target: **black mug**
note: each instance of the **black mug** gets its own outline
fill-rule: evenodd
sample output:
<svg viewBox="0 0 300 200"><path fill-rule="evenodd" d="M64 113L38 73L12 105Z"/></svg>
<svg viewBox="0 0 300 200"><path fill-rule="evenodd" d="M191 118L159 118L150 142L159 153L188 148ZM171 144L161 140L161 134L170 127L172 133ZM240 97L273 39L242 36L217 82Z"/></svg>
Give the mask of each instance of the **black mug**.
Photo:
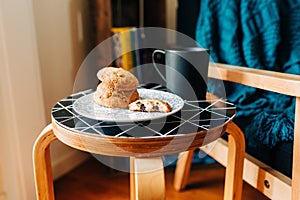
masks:
<svg viewBox="0 0 300 200"><path fill-rule="evenodd" d="M152 55L152 60L155 68L158 72L161 77L166 81L166 86L168 90L180 96L185 100L206 100L207 82L208 71L209 57L209 50L198 47L185 47L183 48L175 48L163 50L155 50ZM165 58L165 76L161 73L157 67L155 62L155 58L157 54L164 54Z"/></svg>

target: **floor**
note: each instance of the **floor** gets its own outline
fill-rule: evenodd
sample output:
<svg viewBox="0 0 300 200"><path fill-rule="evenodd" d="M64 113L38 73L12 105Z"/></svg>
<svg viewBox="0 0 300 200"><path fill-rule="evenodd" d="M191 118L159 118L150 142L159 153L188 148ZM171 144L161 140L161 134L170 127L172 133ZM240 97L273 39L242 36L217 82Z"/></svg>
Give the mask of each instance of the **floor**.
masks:
<svg viewBox="0 0 300 200"><path fill-rule="evenodd" d="M98 200L100 199L129 200L129 175L128 173L116 171L106 167L94 158L91 158L81 165L66 175L55 181L55 194L56 200ZM225 171L221 165L214 163L212 164L200 164L193 165L186 190L179 192L175 191L172 186L174 170L174 167L168 167L165 169L166 173L166 199L177 200L189 200L198 199L221 200L223 197L224 175ZM267 200L267 198L244 182L243 193L243 200Z"/></svg>

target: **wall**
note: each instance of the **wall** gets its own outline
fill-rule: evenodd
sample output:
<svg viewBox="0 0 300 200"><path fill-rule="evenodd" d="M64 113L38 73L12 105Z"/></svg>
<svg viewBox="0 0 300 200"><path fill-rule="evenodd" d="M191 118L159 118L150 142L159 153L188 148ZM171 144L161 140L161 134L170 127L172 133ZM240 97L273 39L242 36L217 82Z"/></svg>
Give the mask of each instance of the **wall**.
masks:
<svg viewBox="0 0 300 200"><path fill-rule="evenodd" d="M71 93L75 75L86 54L92 46L89 35L90 26L88 16L87 0L0 0L0 127L0 174L0 199L17 200L35 200L32 160L32 149L35 139L46 124L50 122L50 112L53 104ZM70 149L58 142L51 146L54 171L54 176L58 177L84 160L89 155Z"/></svg>
<svg viewBox="0 0 300 200"><path fill-rule="evenodd" d="M0 200L31 200L35 199L32 159L32 149L34 141L45 125L50 122L50 110L55 102L71 93L74 79L77 70L85 55L89 41L85 40L86 31L88 26L79 26L80 21L84 21L84 17L87 12L80 12L87 9L85 0L55 0L0 0L0 7L0 174ZM54 176L57 177L85 159L88 155L65 147L59 143L52 146L52 152L54 167Z"/></svg>
<svg viewBox="0 0 300 200"><path fill-rule="evenodd" d="M32 155L32 149L35 138L45 125L45 115L43 102L39 67L33 22L32 7L31 0L1 0L0 5L0 100L0 168L2 173L4 194L2 193L1 199L16 200L33 200L35 195L33 178Z"/></svg>
<svg viewBox="0 0 300 200"><path fill-rule="evenodd" d="M3 181L2 170L0 167L0 200L5 200L6 199L6 195L4 190Z"/></svg>
<svg viewBox="0 0 300 200"><path fill-rule="evenodd" d="M56 102L72 93L74 80L79 67L90 47L89 27L89 22L88 1L84 0L53 0L49 1L33 0L35 23L39 56L41 71L42 85L45 109L46 120L49 124L51 114L50 112L52 107ZM66 172L86 158L85 154L70 148L64 145L59 142L55 142L51 147L51 152L53 168L54 178L58 177Z"/></svg>

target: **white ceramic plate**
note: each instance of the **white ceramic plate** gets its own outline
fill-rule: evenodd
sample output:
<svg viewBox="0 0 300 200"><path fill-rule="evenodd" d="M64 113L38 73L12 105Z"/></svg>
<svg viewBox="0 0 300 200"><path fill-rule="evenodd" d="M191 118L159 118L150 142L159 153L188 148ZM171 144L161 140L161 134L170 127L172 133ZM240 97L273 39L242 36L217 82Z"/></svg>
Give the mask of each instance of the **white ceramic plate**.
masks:
<svg viewBox="0 0 300 200"><path fill-rule="evenodd" d="M127 109L115 108L111 108L103 107L98 105L94 102L93 97L94 93L81 97L75 101L73 105L73 109L79 114L86 117L98 120L118 122L125 122L144 121L162 118L175 113L182 109L184 102L182 98L174 94L167 92L157 90L147 89L138 89L139 94L141 99L152 98L158 99L167 102L172 107L172 111L168 113L154 112L137 112L131 111Z"/></svg>

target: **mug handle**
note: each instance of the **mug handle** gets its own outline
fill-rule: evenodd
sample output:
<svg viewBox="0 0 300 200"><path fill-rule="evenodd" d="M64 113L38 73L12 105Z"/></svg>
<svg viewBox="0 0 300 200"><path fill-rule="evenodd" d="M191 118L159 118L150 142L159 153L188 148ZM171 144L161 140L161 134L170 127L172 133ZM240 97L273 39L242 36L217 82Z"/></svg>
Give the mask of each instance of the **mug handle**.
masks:
<svg viewBox="0 0 300 200"><path fill-rule="evenodd" d="M152 62L154 66L155 69L160 76L165 82L166 80L165 76L161 73L156 64L155 59L155 55L158 53L165 54L167 53L163 50L154 50L154 52L152 54Z"/></svg>

